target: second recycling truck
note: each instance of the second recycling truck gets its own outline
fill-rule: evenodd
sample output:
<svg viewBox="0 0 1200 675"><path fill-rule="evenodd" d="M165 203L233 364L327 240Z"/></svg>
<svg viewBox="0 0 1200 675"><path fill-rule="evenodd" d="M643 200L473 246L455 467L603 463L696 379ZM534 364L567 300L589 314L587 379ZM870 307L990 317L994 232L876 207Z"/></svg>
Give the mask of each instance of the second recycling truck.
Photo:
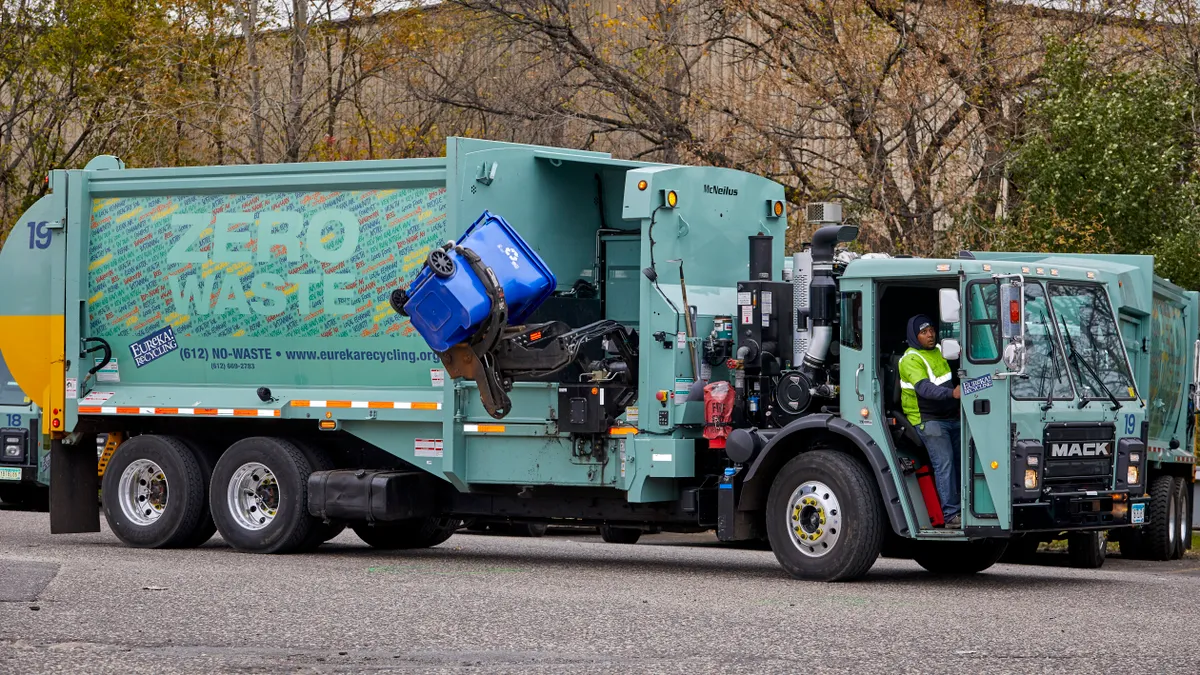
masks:
<svg viewBox="0 0 1200 675"><path fill-rule="evenodd" d="M115 535L134 547L185 547L206 540L215 529L238 550L269 553L313 548L347 525L372 547L413 548L437 545L465 519L600 524L609 540L633 542L644 530L715 531L722 541L766 539L784 569L798 579L841 580L863 577L882 551L911 557L932 572L977 572L994 564L1012 538L1059 536L1096 548L1104 530L1154 542L1181 502L1163 510L1149 480L1181 462L1192 446L1174 418L1158 421L1144 379L1158 366L1127 347L1157 331L1150 261L982 254L951 259L899 259L846 252L856 233L833 204L810 205L806 220L820 226L784 281L784 186L743 171L616 160L606 154L450 138L445 159L128 170L112 156L49 175L51 191L20 219L0 254L0 277L10 291L0 298L0 348L23 391L40 406L51 449L51 527L54 532L96 531L96 436L115 448L103 476L103 510ZM963 385L962 529L940 528L923 446L900 410L895 367L911 314L941 317L942 349ZM1185 320L1169 347L1180 390L1160 399L1185 411L1195 376L1196 295L1172 289Z"/></svg>

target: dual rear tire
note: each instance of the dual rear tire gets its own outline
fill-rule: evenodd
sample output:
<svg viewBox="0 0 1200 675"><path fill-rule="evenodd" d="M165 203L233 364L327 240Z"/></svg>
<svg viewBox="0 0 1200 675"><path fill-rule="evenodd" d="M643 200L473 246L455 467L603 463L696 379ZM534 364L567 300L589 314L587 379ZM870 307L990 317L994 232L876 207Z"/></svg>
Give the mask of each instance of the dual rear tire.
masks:
<svg viewBox="0 0 1200 675"><path fill-rule="evenodd" d="M341 533L347 525L341 521L324 522L308 512L308 479L312 472L333 469L332 461L319 449L273 437L249 437L236 442L216 458L216 453L197 443L171 436L147 434L133 437L119 446L106 469L102 484L102 507L111 530L127 545L145 548L187 548L205 543L217 530L228 545L245 552L282 553L311 550ZM384 549L424 548L444 542L458 528L459 521L441 518L420 518L407 521L354 526L356 534L372 547Z"/></svg>

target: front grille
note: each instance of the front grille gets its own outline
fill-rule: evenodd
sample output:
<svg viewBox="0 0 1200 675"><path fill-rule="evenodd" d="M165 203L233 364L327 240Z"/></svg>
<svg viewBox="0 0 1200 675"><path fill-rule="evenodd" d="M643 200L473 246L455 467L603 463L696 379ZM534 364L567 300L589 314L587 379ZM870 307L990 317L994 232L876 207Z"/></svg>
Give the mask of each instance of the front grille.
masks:
<svg viewBox="0 0 1200 675"><path fill-rule="evenodd" d="M1053 423L1046 426L1044 440L1046 455L1043 476L1044 484L1053 491L1072 490L1098 490L1110 488L1115 449L1115 425L1108 423Z"/></svg>

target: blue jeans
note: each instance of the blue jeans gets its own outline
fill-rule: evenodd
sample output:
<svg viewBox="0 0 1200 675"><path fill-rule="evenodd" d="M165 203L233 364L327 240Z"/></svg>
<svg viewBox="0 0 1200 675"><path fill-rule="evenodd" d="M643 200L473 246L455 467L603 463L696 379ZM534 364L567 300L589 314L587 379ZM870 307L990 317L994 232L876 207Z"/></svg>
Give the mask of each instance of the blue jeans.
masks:
<svg viewBox="0 0 1200 675"><path fill-rule="evenodd" d="M925 445L931 462L936 486L945 520L948 521L960 512L961 448L961 424L958 420L948 421L928 421L917 427L918 433Z"/></svg>

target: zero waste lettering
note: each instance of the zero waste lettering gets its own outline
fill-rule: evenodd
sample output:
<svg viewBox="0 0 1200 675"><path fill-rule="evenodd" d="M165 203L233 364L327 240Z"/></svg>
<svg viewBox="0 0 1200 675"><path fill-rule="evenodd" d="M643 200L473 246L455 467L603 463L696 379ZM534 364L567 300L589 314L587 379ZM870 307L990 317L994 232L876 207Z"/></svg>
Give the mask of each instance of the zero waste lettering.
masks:
<svg viewBox="0 0 1200 675"><path fill-rule="evenodd" d="M410 323L390 309L387 297L394 288L411 283L430 250L447 238L444 188L419 189L100 199L93 202L89 303L92 334L139 335L165 324L186 335L233 337L294 336L299 337L411 335Z"/></svg>

